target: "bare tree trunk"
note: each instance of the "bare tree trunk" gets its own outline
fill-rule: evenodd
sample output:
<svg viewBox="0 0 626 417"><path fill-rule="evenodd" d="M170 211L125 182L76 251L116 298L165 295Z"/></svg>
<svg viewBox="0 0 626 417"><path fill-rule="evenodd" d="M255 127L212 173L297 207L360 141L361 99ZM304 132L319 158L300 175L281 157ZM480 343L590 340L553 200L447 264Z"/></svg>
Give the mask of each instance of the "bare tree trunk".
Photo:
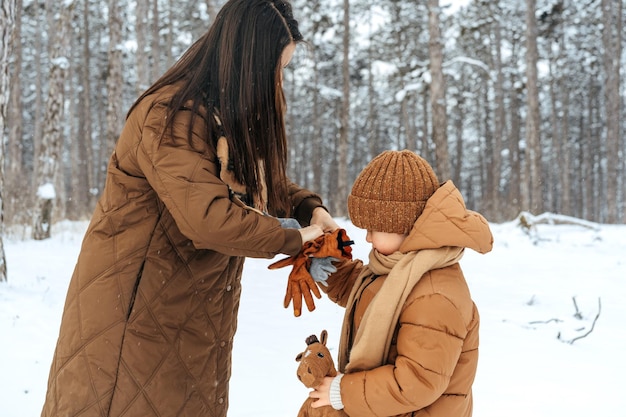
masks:
<svg viewBox="0 0 626 417"><path fill-rule="evenodd" d="M6 117L8 128L7 153L5 157L5 167L8 171L4 177L10 180L5 183L2 189L3 197L3 213L5 224L23 223L23 219L18 218L23 215L28 204L26 193L21 192L30 186L29 180L31 176L24 168L23 123L23 107L22 96L24 89L22 82L22 65L23 61L22 34L22 0L15 0L15 14L14 31L12 42L13 69L10 75L9 87L10 93L10 104L7 109Z"/></svg>
<svg viewBox="0 0 626 417"><path fill-rule="evenodd" d="M160 49L160 27L159 4L158 0L152 0L152 27L151 50L152 58L151 77L151 81L157 80L160 75L161 60ZM120 40L121 38L121 28L120 30ZM119 5L118 8L119 11Z"/></svg>
<svg viewBox="0 0 626 417"><path fill-rule="evenodd" d="M89 167L92 162L91 158L87 156L92 143L91 132L90 77L89 30L90 26L89 11L89 0L83 0L83 9L81 15L75 17L80 31L79 35L72 37L72 51L78 51L73 58L71 67L77 73L74 77L70 71L69 80L77 79L78 83L70 82L70 96L73 104L68 107L71 116L71 131L69 145L69 151L71 159L71 171L69 193L69 198L67 202L67 217L72 220L79 220L85 218L92 209L91 201L90 184L93 179ZM79 88L73 88L76 83Z"/></svg>
<svg viewBox="0 0 626 417"><path fill-rule="evenodd" d="M613 0L601 0L603 26L602 33L603 48L604 80L605 118L603 124L606 128L606 176L607 184L606 207L608 223L616 223L623 217L618 206L618 192L622 180L620 174L619 163L619 156L621 147L620 138L620 72L621 50L621 34L622 2Z"/></svg>
<svg viewBox="0 0 626 417"><path fill-rule="evenodd" d="M595 181L594 180L594 163L593 159L594 149L591 145L597 139L593 134L593 128L592 124L594 120L594 116L592 94L597 92L594 86L594 79L589 79L589 96L585 97L586 101L587 119L584 126L584 135L581 146L582 150L580 157L581 157L582 173L581 177L583 184L582 217L589 220L593 220L594 216L594 205L593 201L596 197L594 194Z"/></svg>
<svg viewBox="0 0 626 417"><path fill-rule="evenodd" d="M170 68L175 62L175 59L173 53L173 41L175 34L174 19L175 21L174 12L175 3L173 0L169 0L167 9L168 17L168 28L166 38L166 68ZM199 32L204 33L206 29L201 27Z"/></svg>
<svg viewBox="0 0 626 417"><path fill-rule="evenodd" d="M505 220L504 215L500 207L501 197L502 157L503 142L506 135L506 112L504 98L504 73L502 57L502 33L501 12L496 4L496 9L494 27L494 35L495 69L496 73L495 90L495 105L493 141L492 152L492 164L490 168L490 176L493 187L488 190L493 219L497 221Z"/></svg>
<svg viewBox="0 0 626 417"><path fill-rule="evenodd" d="M21 82L22 52L21 31L21 13L23 0L15 0L15 14L14 31L12 49L14 71L11 73L9 86L10 90L10 105L7 111L7 118L9 122L8 153L9 157L8 164L8 176L14 180L20 177L22 170L22 135L23 129L22 102L21 98L23 89Z"/></svg>
<svg viewBox="0 0 626 417"><path fill-rule="evenodd" d="M465 110L465 99L463 89L458 89L456 95L456 109L457 113L455 122L454 123L454 127L456 138L456 150L453 164L452 165L452 179L455 184L461 186L461 172L463 172L463 167L464 149L463 145ZM466 78L464 72L460 70L460 85L463 85Z"/></svg>
<svg viewBox="0 0 626 417"><path fill-rule="evenodd" d="M213 22L219 9L218 5L216 4L216 0L206 0L207 12L209 16L209 25Z"/></svg>
<svg viewBox="0 0 626 417"><path fill-rule="evenodd" d="M567 215L573 215L572 206L572 202L570 174L572 167L572 160L570 140L569 138L570 134L569 122L570 112L569 106L570 96L569 91L563 91L561 122L561 139L560 147L563 156L561 161L563 168L559 170L561 189L561 212Z"/></svg>
<svg viewBox="0 0 626 417"><path fill-rule="evenodd" d="M109 41L108 60L107 91L106 132L106 155L107 159L111 155L116 141L121 130L123 116L121 112L122 106L122 87L123 83L122 70L122 22L119 5L117 0L109 0ZM156 49L153 53L157 53Z"/></svg>
<svg viewBox="0 0 626 417"><path fill-rule="evenodd" d="M511 92L511 105L509 110L511 114L511 125L509 143L509 149L511 172L509 179L509 188L507 201L509 206L508 214L510 218L519 214L519 208L524 199L522 195L521 190L527 187L521 186L523 178L525 178L521 162L522 152L520 148L521 134L521 119L520 114L522 107L522 93L521 88L513 88ZM514 79L510 80L511 85L515 85ZM511 48L515 51L517 48Z"/></svg>
<svg viewBox="0 0 626 417"><path fill-rule="evenodd" d="M441 34L439 17L440 11L439 0L428 0L429 18L429 49L431 81L430 88L430 102L432 110L432 126L433 140L435 144L436 170L439 178L443 181L451 178L447 138L447 120L445 90L445 82L442 68L443 56L443 42L441 38Z"/></svg>
<svg viewBox="0 0 626 417"><path fill-rule="evenodd" d="M35 83L35 101L34 118L33 151L35 156L40 154L40 149L43 132L44 95L43 90L43 73L42 56L46 55L42 33L46 31L36 31L35 36L35 49L36 53L34 61L35 68L37 68ZM29 185L36 188L36 173L38 168L39 162L34 156L32 170L33 176ZM42 21L41 12L38 6L35 10L37 21ZM46 2L46 9L51 8L51 2L48 0ZM49 18L45 20L49 23L46 27L50 33Z"/></svg>
<svg viewBox="0 0 626 417"><path fill-rule="evenodd" d="M150 68L149 57L147 51L148 46L147 42L148 34L148 26L149 0L137 0L136 7L136 22L135 27L137 46L136 56L137 86L137 93L140 94L149 87L150 82Z"/></svg>
<svg viewBox="0 0 626 417"><path fill-rule="evenodd" d="M314 59L313 68L314 86L311 99L312 101L312 116L313 118L312 123L313 139L312 156L313 190L319 193L322 193L322 183L323 161L321 156L322 152L323 141L320 139L323 138L323 133L320 113L320 88L319 81L318 60Z"/></svg>
<svg viewBox="0 0 626 417"><path fill-rule="evenodd" d="M427 92L423 90L422 98L422 112L423 116L422 119L423 123L421 131L421 146L420 155L430 163L432 163L433 159L431 154L430 147L429 136L430 138L429 125L429 100Z"/></svg>
<svg viewBox="0 0 626 417"><path fill-rule="evenodd" d="M368 141L367 153L361 166L364 167L369 161L374 156L381 152L379 129L378 108L379 104L375 98L374 75L372 64L374 60L372 36L370 34L370 44L368 48L368 83L367 87L368 95L368 115L367 119L368 129L367 135ZM417 150L417 134L416 132L415 147L413 150Z"/></svg>
<svg viewBox="0 0 626 417"><path fill-rule="evenodd" d="M9 101L9 94L10 90L9 85L10 78L9 69L9 62L13 42L14 26L16 15L16 4L15 0L3 0L0 10L0 282L7 282L7 271L6 258L3 244L4 228L4 181L5 172L4 168L5 160L5 133L5 122L7 114L7 108Z"/></svg>
<svg viewBox="0 0 626 417"><path fill-rule="evenodd" d="M53 47L52 50L49 89L44 118L44 128L42 142L38 154L39 161L36 177L36 205L34 210L33 239L40 240L49 238L56 198L60 190L56 189L58 169L61 156L62 122L65 96L64 92L66 75L69 64L68 56L69 48L69 29L71 25L71 11L74 5L70 2L57 3L61 8L54 30L50 34Z"/></svg>
<svg viewBox="0 0 626 417"><path fill-rule="evenodd" d="M347 178L347 156L349 137L350 109L350 63L349 59L350 45L350 0L344 0L343 37L343 58L342 69L343 87L339 133L338 156L338 175L337 179L338 195L337 201L343 202L347 200L348 191ZM335 216L345 216L346 212L345 204L336 205Z"/></svg>
<svg viewBox="0 0 626 417"><path fill-rule="evenodd" d="M491 197L498 186L493 175L493 167L495 163L495 148L494 133L492 129L494 123L492 119L493 115L492 109L490 105L490 78L487 74L482 81L479 89L480 95L477 94L477 103L476 108L481 110L484 113L477 119L480 121L479 138L483 138L481 149L481 161L479 168L481 172L480 191L480 211L487 213L492 219L495 214Z"/></svg>
<svg viewBox="0 0 626 417"><path fill-rule="evenodd" d="M526 36L527 50L526 54L527 98L526 139L527 143L526 152L526 160L529 170L529 177L526 184L529 190L530 206L524 208L529 211L539 213L544 211L542 196L542 158L540 142L540 116L538 82L537 65L538 59L537 34L535 13L536 5L536 0L526 0Z"/></svg>
<svg viewBox="0 0 626 417"><path fill-rule="evenodd" d="M94 157L93 141L93 125L91 101L91 73L90 44L90 7L89 9L90 0L84 0L83 23L83 55L84 63L78 76L82 79L81 85L83 86L79 100L80 105L79 122L82 133L78 133L81 140L78 141L79 171L83 179L80 186L86 188L81 191L80 197L85 209L82 214L89 215L95 206L96 194L93 190L97 189L94 165L98 163Z"/></svg>

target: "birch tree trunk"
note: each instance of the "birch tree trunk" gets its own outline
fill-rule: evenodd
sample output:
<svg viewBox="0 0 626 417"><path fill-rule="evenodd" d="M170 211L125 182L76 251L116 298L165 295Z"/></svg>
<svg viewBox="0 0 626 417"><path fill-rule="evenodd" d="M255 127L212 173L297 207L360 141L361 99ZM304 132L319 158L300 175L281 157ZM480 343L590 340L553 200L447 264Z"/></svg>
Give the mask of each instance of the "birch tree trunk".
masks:
<svg viewBox="0 0 626 417"><path fill-rule="evenodd" d="M620 106L620 72L621 50L621 29L622 1L601 0L603 26L602 33L602 40L604 48L603 56L604 76L605 121L607 170L606 175L607 184L606 207L607 223L616 223L623 218L623 208L618 207L618 194L621 183L621 179L619 163L619 156L621 147L620 138L620 123L621 119Z"/></svg>
<svg viewBox="0 0 626 417"><path fill-rule="evenodd" d="M160 33L160 23L161 25L160 17L159 0L152 0L152 27L151 50L152 57L151 76L150 83L157 80L161 74L160 67L161 69ZM119 15L119 6L116 6L117 12ZM121 39L121 25L120 27L120 41Z"/></svg>
<svg viewBox="0 0 626 417"><path fill-rule="evenodd" d="M17 218L24 216L25 208L30 206L27 201L28 197L21 191L29 186L30 175L24 175L29 171L24 171L23 134L23 104L22 95L24 88L21 81L23 77L21 72L23 60L21 14L23 5L22 0L16 0L15 5L15 18L11 49L13 58L12 70L9 82L10 100L6 116L8 131L8 136L6 154L5 177L10 179L2 188L3 198L3 217L7 224L23 223L23 219Z"/></svg>
<svg viewBox="0 0 626 417"><path fill-rule="evenodd" d="M344 29L343 38L343 57L342 70L343 86L339 134L338 155L338 168L337 183L338 195L336 200L342 203L336 204L335 211L335 215L340 217L346 215L346 206L343 202L347 201L348 189L347 157L349 137L350 107L350 62L349 58L350 48L350 0L343 0L344 11L343 22Z"/></svg>
<svg viewBox="0 0 626 417"><path fill-rule="evenodd" d="M69 30L71 23L71 11L74 5L70 2L61 2L57 4L60 8L58 15L55 19L55 28L50 32L51 53L49 89L45 110L42 142L37 155L38 161L36 175L36 196L33 220L33 228L32 235L34 240L41 240L49 238L53 212L58 191L55 187L60 159L62 135L63 128L62 124L65 96L64 92L66 75L69 64L68 56L69 48Z"/></svg>
<svg viewBox="0 0 626 417"><path fill-rule="evenodd" d="M443 43L441 38L441 34L439 17L440 11L439 0L428 0L429 20L429 49L431 78L430 91L430 102L432 110L432 134L435 147L436 171L442 182L451 178L451 172L449 158L447 138L447 120L445 90L445 85L442 67L443 55Z"/></svg>
<svg viewBox="0 0 626 417"><path fill-rule="evenodd" d="M10 106L7 110L6 116L9 122L8 153L9 157L8 164L8 177L14 179L19 178L22 168L22 135L23 129L22 106L21 96L23 88L20 79L22 62L21 23L20 15L22 10L23 0L15 0L15 15L13 41L11 50L14 58L13 63L14 70L10 77L10 83L8 88L10 89ZM24 182L20 182L20 186L24 186Z"/></svg>
<svg viewBox="0 0 626 417"><path fill-rule="evenodd" d="M527 183L522 186L527 186L529 199L528 206L524 208L531 212L540 213L544 211L542 196L542 159L540 143L540 115L538 81L537 64L538 60L537 33L535 13L536 5L536 0L526 0L526 37L527 49L526 53L527 101L526 134L526 164L528 164L528 174Z"/></svg>
<svg viewBox="0 0 626 417"><path fill-rule="evenodd" d="M9 102L9 98L8 94L10 90L9 85L10 76L8 71L14 30L16 4L15 0L3 0L0 10L0 282L7 281L7 271L6 258L3 245L4 227L4 175L5 151L4 147L5 139L5 122L7 114L7 106Z"/></svg>
<svg viewBox="0 0 626 417"><path fill-rule="evenodd" d="M149 57L147 53L148 45L147 41L148 37L148 23L149 7L150 5L148 0L137 0L136 7L136 22L135 27L137 46L136 57L137 87L137 94L140 94L149 87L150 75Z"/></svg>
<svg viewBox="0 0 626 417"><path fill-rule="evenodd" d="M117 0L109 0L109 15L108 19L109 33L108 65L107 82L106 138L106 143L104 148L107 152L103 156L107 161L110 156L121 129L123 116L122 111L122 88L123 84L122 67L122 21L120 13L120 7ZM156 54L157 50L152 52Z"/></svg>
<svg viewBox="0 0 626 417"><path fill-rule="evenodd" d="M505 220L503 212L500 207L501 197L502 159L503 142L506 135L506 111L504 99L504 72L502 54L502 22L501 24L502 13L497 3L494 6L494 55L496 77L494 89L495 89L495 104L493 144L491 157L493 166L489 167L491 180L493 187L486 191L489 193L490 207L492 211L492 215L495 221L501 221Z"/></svg>
<svg viewBox="0 0 626 417"><path fill-rule="evenodd" d="M98 187L95 185L94 166L97 162L94 157L93 138L93 127L91 91L92 91L90 48L90 15L89 0L84 0L83 21L83 43L82 47L83 53L83 66L79 73L80 84L83 86L79 99L80 106L79 111L80 130L79 137L82 139L78 141L79 171L82 178L81 185L87 188L81 191L82 202L85 209L84 214L90 214L95 204L96 194L92 191Z"/></svg>

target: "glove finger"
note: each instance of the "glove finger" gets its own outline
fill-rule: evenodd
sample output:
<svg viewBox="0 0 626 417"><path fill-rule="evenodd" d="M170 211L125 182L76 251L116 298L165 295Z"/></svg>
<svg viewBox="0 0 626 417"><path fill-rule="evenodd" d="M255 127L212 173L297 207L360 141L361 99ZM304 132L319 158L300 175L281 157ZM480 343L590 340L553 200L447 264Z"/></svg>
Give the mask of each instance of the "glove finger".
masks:
<svg viewBox="0 0 626 417"><path fill-rule="evenodd" d="M305 282L301 282L300 284L300 288L302 292L302 294L305 300L306 304L307 307L310 312L314 310L315 310L315 304L313 299L311 295L310 288Z"/></svg>
<svg viewBox="0 0 626 417"><path fill-rule="evenodd" d="M287 308L291 302L292 298L292 284L290 280L289 282L288 280L286 293L284 299L284 308Z"/></svg>
<svg viewBox="0 0 626 417"><path fill-rule="evenodd" d="M301 315L302 307L302 294L301 290L298 285L294 285L293 288L293 292L292 299L293 303L294 315L295 317L299 317Z"/></svg>
<svg viewBox="0 0 626 417"><path fill-rule="evenodd" d="M291 265L294 263L295 257L288 257L273 263L268 266L268 270L269 268L271 270L280 268Z"/></svg>
<svg viewBox="0 0 626 417"><path fill-rule="evenodd" d="M308 292L309 296L311 292L319 299L321 298L321 294L319 288L318 288L310 274L306 273L303 277L303 279L300 283L301 291L302 289L303 294L307 294Z"/></svg>
<svg viewBox="0 0 626 417"><path fill-rule="evenodd" d="M337 271L337 268L333 265L326 265L322 267L322 269L327 276Z"/></svg>
<svg viewBox="0 0 626 417"><path fill-rule="evenodd" d="M312 279L313 278L310 278L308 284L308 286L309 288L318 299L321 299L321 295L320 291L318 287Z"/></svg>
<svg viewBox="0 0 626 417"><path fill-rule="evenodd" d="M311 258L310 266L309 268L309 272L315 282L325 280L329 274L325 271L322 259L315 258Z"/></svg>
<svg viewBox="0 0 626 417"><path fill-rule="evenodd" d="M328 274L329 274L333 273L337 271L337 267L332 263L333 260L338 261L338 259L331 257L327 257L329 258L321 258L319 263L322 270Z"/></svg>

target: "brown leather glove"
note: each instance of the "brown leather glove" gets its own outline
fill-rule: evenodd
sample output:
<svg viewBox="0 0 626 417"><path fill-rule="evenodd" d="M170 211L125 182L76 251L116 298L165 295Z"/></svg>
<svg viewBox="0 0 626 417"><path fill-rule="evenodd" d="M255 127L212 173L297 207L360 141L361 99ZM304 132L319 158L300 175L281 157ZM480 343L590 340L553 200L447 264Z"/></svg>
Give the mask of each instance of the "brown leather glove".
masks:
<svg viewBox="0 0 626 417"><path fill-rule="evenodd" d="M344 229L338 229L334 231L323 235L312 241L305 242L302 249L297 255L281 260L269 265L268 269L275 269L293 265L292 271L289 275L286 294L284 300L284 306L286 309L293 300L294 316L300 317L302 309L302 299L304 298L306 304L309 311L313 311L315 307L314 301L311 292L320 300L321 294L315 282L309 272L311 262L311 258L316 257L320 258L327 257L333 257L337 259L352 259L351 246L354 242L349 239Z"/></svg>
<svg viewBox="0 0 626 417"><path fill-rule="evenodd" d="M268 269L276 269L290 265L294 265L289 275L286 292L284 300L284 307L287 308L292 300L293 302L294 316L300 317L302 309L302 299L304 298L307 307L309 311L313 311L315 307L314 301L312 297L311 292L320 300L321 294L317 286L308 270L310 266L311 259L301 251L298 255L281 260L270 265Z"/></svg>
<svg viewBox="0 0 626 417"><path fill-rule="evenodd" d="M325 233L313 241L305 242L302 250L307 256L319 258L332 257L339 259L352 259L351 246L349 246L355 243L348 237L344 229L337 229L332 232Z"/></svg>

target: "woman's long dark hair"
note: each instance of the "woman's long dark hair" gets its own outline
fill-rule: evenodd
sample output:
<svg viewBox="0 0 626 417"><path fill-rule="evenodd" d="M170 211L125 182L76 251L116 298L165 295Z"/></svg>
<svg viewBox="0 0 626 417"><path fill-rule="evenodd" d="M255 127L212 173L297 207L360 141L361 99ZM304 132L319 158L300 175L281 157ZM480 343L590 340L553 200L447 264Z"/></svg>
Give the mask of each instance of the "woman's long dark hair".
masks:
<svg viewBox="0 0 626 417"><path fill-rule="evenodd" d="M220 10L208 32L195 42L167 72L140 96L130 109L128 114L147 96L165 86L176 83L180 86L170 102L166 129L172 127L175 115L188 101L192 102L193 117L197 117L200 106L206 106L210 116L206 120L211 138L219 129L211 114L214 109L218 111L229 147L235 178L246 186L251 195L261 196L262 172L259 161L263 162L269 209L273 214L289 214L290 210L287 193L286 165L287 161L286 137L284 116L286 105L281 82L281 56L286 46L293 42L300 42L302 37L288 0L229 0Z"/></svg>

